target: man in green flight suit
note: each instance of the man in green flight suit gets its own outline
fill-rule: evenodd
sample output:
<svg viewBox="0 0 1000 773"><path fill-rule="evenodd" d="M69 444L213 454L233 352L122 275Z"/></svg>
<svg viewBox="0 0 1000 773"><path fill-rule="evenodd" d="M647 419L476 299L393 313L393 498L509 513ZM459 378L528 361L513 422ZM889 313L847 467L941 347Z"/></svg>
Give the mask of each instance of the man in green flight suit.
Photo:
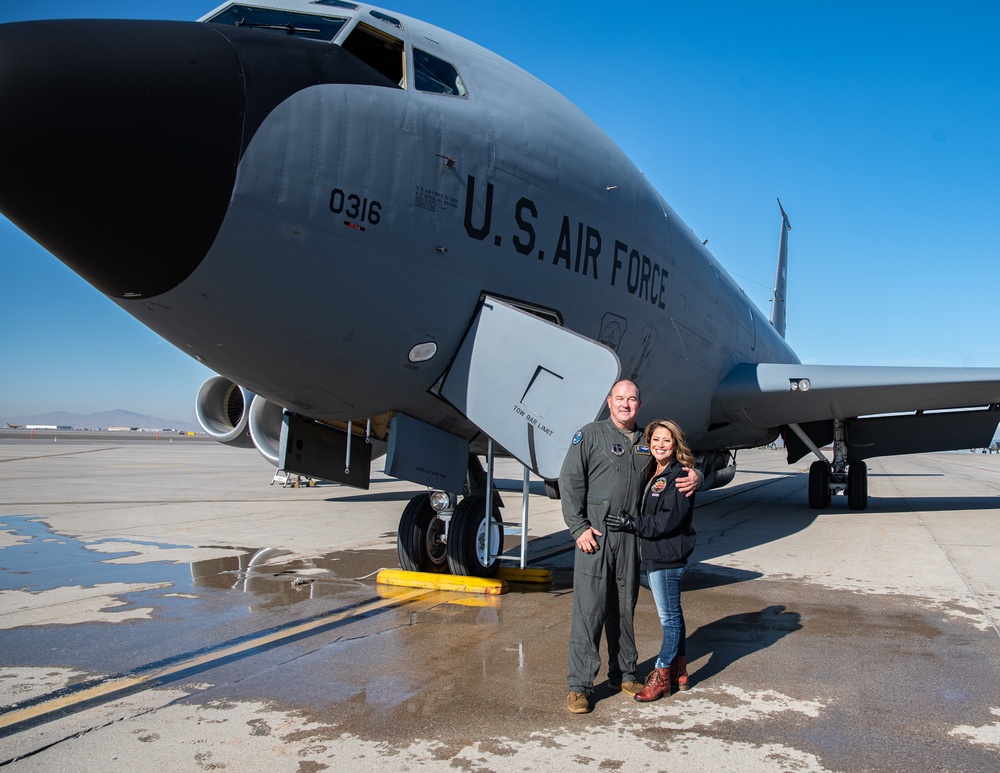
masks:
<svg viewBox="0 0 1000 773"><path fill-rule="evenodd" d="M574 598L569 647L569 664L567 709L572 713L589 713L594 680L600 669L599 645L603 629L607 634L610 687L634 695L644 687L636 678L637 653L632 620L639 589L639 544L635 534L605 529L605 517L612 512L636 514L644 483L644 472L651 457L635 421L641 402L638 387L629 380L617 381L607 399L611 419L590 423L575 434L563 464L559 479L563 517L577 544L574 565ZM698 471L688 469L688 475L677 480L678 489L689 496L703 481Z"/></svg>

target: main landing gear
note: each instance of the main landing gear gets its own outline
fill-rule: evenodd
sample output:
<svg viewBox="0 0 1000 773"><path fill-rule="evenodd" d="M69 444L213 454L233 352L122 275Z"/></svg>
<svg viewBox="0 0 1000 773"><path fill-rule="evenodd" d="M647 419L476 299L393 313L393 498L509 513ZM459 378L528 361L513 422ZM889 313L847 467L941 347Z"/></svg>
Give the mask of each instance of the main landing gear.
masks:
<svg viewBox="0 0 1000 773"><path fill-rule="evenodd" d="M484 493L480 493L482 471L477 458L471 457L470 462L470 489L475 492L465 496L456 506L456 496L439 491L416 495L405 507L399 523L397 538L397 547L400 566L403 570L485 577L494 576L497 572L504 533L498 505L499 494L493 491L491 518L486 518L487 498ZM478 475L472 467L474 460Z"/></svg>
<svg viewBox="0 0 1000 773"><path fill-rule="evenodd" d="M868 475L867 464L859 459L848 464L846 436L843 421L834 420L834 458L832 463L823 458L821 452L813 446L812 449L820 459L812 463L809 473L808 492L809 506L815 509L824 509L830 505L833 493L847 493L848 507L853 510L865 510L868 504Z"/></svg>
<svg viewBox="0 0 1000 773"><path fill-rule="evenodd" d="M810 467L808 491L810 508L824 509L830 505L833 493L842 493L846 491L849 508L853 510L863 510L867 508L868 500L868 479L866 462L858 460L847 466L846 474L841 470L835 470L835 466L825 461L814 461Z"/></svg>

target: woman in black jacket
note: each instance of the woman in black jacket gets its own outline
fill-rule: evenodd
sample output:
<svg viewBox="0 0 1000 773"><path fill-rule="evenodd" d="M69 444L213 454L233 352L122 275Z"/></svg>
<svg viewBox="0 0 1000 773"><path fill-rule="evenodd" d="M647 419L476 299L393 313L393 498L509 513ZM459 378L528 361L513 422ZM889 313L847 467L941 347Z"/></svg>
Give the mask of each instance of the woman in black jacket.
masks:
<svg viewBox="0 0 1000 773"><path fill-rule="evenodd" d="M695 461L679 426L671 419L659 419L646 426L645 438L653 458L650 463L648 480L641 502L641 514L635 517L625 514L608 517L606 523L611 530L633 531L640 536L641 565L646 571L663 630L663 642L653 670L648 676L643 690L634 697L642 702L655 700L674 689L687 690L685 639L686 633L680 599L680 582L688 559L695 547L695 532L692 526L693 500L677 490L674 482L684 467L693 468Z"/></svg>

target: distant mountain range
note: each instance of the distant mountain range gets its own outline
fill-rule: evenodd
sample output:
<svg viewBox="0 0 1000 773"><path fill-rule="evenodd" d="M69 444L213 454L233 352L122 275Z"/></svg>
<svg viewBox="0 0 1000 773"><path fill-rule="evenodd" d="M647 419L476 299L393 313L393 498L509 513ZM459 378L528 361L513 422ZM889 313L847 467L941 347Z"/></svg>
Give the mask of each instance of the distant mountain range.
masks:
<svg viewBox="0 0 1000 773"><path fill-rule="evenodd" d="M68 426L78 429L106 429L110 427L124 427L144 429L174 429L182 431L204 432L198 425L176 419L166 419L137 413L121 409L85 414L59 411L26 416L0 417L0 428L7 423L18 425L45 425Z"/></svg>

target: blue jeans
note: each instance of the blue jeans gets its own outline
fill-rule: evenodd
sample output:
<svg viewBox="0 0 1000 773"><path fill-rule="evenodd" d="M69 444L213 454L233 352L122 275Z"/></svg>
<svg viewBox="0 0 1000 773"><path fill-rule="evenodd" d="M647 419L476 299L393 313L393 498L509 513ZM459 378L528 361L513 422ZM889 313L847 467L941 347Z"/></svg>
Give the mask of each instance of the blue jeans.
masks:
<svg viewBox="0 0 1000 773"><path fill-rule="evenodd" d="M686 632L681 603L681 580L685 567L647 571L648 584L652 592L663 631L663 639L660 651L655 664L656 668L668 668L676 656L686 654L685 644Z"/></svg>

